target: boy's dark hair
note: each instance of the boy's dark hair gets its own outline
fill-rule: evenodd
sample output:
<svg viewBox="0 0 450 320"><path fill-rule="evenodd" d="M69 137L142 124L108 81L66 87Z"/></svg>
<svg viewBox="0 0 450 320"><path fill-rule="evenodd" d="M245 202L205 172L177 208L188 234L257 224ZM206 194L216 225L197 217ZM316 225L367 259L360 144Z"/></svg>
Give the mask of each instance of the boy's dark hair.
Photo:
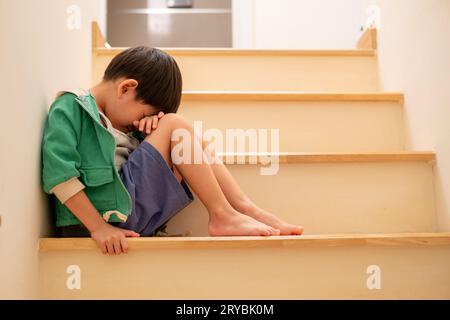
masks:
<svg viewBox="0 0 450 320"><path fill-rule="evenodd" d="M121 77L137 80L139 84L136 89L136 100L153 106L166 113L176 113L180 105L182 92L182 77L178 66L174 58L162 50L145 46L141 46L128 49L115 56L108 66L104 74L103 81L116 80Z"/></svg>

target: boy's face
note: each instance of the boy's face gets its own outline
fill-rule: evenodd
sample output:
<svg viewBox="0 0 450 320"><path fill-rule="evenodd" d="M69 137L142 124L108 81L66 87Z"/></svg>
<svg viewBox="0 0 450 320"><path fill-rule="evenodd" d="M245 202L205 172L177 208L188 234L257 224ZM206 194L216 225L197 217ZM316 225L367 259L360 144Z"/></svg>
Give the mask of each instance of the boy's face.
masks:
<svg viewBox="0 0 450 320"><path fill-rule="evenodd" d="M136 80L130 79L117 82L117 94L110 100L110 104L108 107L108 111L107 115L114 127L119 130L125 133L136 130L136 128L133 124L134 121L139 120L147 116L155 115L159 112L155 107L135 100L135 90L138 84Z"/></svg>

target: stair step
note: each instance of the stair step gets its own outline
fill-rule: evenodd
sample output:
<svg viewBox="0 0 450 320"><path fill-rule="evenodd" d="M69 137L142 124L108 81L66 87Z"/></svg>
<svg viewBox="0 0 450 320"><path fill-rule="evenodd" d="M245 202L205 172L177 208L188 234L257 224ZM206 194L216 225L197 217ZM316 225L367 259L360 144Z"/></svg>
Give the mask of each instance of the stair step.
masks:
<svg viewBox="0 0 450 320"><path fill-rule="evenodd" d="M436 228L434 200L433 171L436 156L430 151L417 152L377 153L327 153L280 153L278 159L272 159L273 175L262 175L261 169L269 166L261 161L261 154L248 155L222 154L222 158L242 189L257 205L291 223L305 226L305 233L348 233L361 232L366 233L393 232L434 232ZM208 214L202 203L194 195L194 202L174 216L168 224L168 231L172 234L190 234L198 236L207 235Z"/></svg>
<svg viewBox="0 0 450 320"><path fill-rule="evenodd" d="M130 250L127 255L107 256L100 254L92 239L41 239L39 259L39 282L40 298L45 299L422 299L450 299L450 233L426 233L422 234L357 234L286 237L150 238L129 239ZM66 285L73 271L68 271L69 266L78 266L81 285L79 290L69 290ZM374 290L367 286L373 276L379 277L380 288Z"/></svg>
<svg viewBox="0 0 450 320"><path fill-rule="evenodd" d="M403 93L397 92L323 92L287 91L190 91L184 90L182 96L184 101L269 101L333 101L331 102L342 101L349 102L349 101L372 102L379 101L388 102L396 102L403 103L404 99Z"/></svg>
<svg viewBox="0 0 450 320"><path fill-rule="evenodd" d="M450 233L415 233L381 234L361 234L329 234L313 235L291 236L239 236L199 237L154 237L128 238L129 248L131 250L172 249L201 249L242 248L246 249L259 248L292 248L315 247L370 246L412 246L416 245L425 246L450 245ZM91 250L97 251L99 250L94 240L90 238L41 238L39 242L39 252L45 252L58 251Z"/></svg>
<svg viewBox="0 0 450 320"><path fill-rule="evenodd" d="M291 91L295 90L310 91L378 91L378 75L376 54L374 50L270 50L256 49L246 50L240 49L218 48L205 49L201 48L160 48L173 56L178 63L183 76L183 86L185 90L284 90ZM96 83L100 81L107 66L112 58L127 48L93 48L93 82Z"/></svg>
<svg viewBox="0 0 450 320"><path fill-rule="evenodd" d="M278 91L262 92L248 91L242 92L208 91L184 91L179 113L191 121L202 121L202 127L206 130L210 128L219 129L225 134L226 129L267 129L270 135L270 129L279 129L279 149L286 151L336 152L343 151L396 151L405 149L403 110L403 94L394 92L282 92Z"/></svg>
<svg viewBox="0 0 450 320"><path fill-rule="evenodd" d="M169 48L158 48L174 56L180 56L184 55L189 56L253 56L257 55L260 56L376 56L376 51L372 49L322 49L318 50L314 49L249 49L219 48L180 47L182 48L173 47ZM109 48L105 47L95 47L93 52L98 55L110 55L114 56L129 48L127 47L113 47Z"/></svg>
<svg viewBox="0 0 450 320"><path fill-rule="evenodd" d="M251 154L252 153L224 153L218 154L224 163L229 164L254 164L256 159L258 164L263 164L262 159L266 157L276 157L279 164L310 163L345 163L349 162L353 163L374 162L395 162L422 161L431 164L435 164L436 158L434 151L400 151L402 152L390 153L386 152L354 153L322 153L300 152L291 152L263 153L259 152Z"/></svg>

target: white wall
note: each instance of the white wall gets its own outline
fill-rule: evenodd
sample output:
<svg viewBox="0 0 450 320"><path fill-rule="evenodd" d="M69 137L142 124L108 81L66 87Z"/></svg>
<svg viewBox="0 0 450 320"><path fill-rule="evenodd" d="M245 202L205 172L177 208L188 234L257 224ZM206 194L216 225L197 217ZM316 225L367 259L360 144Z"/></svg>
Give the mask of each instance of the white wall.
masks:
<svg viewBox="0 0 450 320"><path fill-rule="evenodd" d="M40 145L44 120L48 109L56 91L62 88L83 87L90 85L91 52L90 21L98 18L99 4L98 0L42 0L38 1L20 0L0 0L0 85L2 98L0 103L2 124L0 128L0 214L2 221L0 228L0 299L36 297L37 247L39 235L47 233L48 212L45 194L41 191L40 160ZM66 25L68 15L66 11L67 7L74 4L81 8L81 30L69 30Z"/></svg>
<svg viewBox="0 0 450 320"><path fill-rule="evenodd" d="M305 49L330 49L353 48L361 33L360 29L365 19L365 0L251 0L233 0L233 47L240 48L282 48Z"/></svg>
<svg viewBox="0 0 450 320"><path fill-rule="evenodd" d="M381 81L381 89L386 90L404 91L405 95L405 119L407 128L408 146L410 150L434 150L437 154L437 164L435 168L435 188L438 224L441 231L450 231L450 225L450 67L450 0L377 0L369 2L379 6L381 10L381 28L379 32L379 61Z"/></svg>

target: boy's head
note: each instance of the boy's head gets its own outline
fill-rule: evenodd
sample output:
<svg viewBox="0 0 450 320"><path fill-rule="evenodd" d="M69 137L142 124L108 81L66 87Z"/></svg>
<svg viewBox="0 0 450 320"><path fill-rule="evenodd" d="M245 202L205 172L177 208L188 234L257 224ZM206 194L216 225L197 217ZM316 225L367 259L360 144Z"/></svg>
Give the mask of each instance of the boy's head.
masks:
<svg viewBox="0 0 450 320"><path fill-rule="evenodd" d="M139 46L128 49L115 56L108 66L104 74L103 82L113 83L117 94L114 101L109 101L114 107L110 108L108 117L113 117L112 122L116 122L119 126L127 126L135 120L139 120L144 116L155 114L161 111L165 113L176 113L180 105L182 92L182 76L176 61L168 54L158 49L144 46Z"/></svg>

